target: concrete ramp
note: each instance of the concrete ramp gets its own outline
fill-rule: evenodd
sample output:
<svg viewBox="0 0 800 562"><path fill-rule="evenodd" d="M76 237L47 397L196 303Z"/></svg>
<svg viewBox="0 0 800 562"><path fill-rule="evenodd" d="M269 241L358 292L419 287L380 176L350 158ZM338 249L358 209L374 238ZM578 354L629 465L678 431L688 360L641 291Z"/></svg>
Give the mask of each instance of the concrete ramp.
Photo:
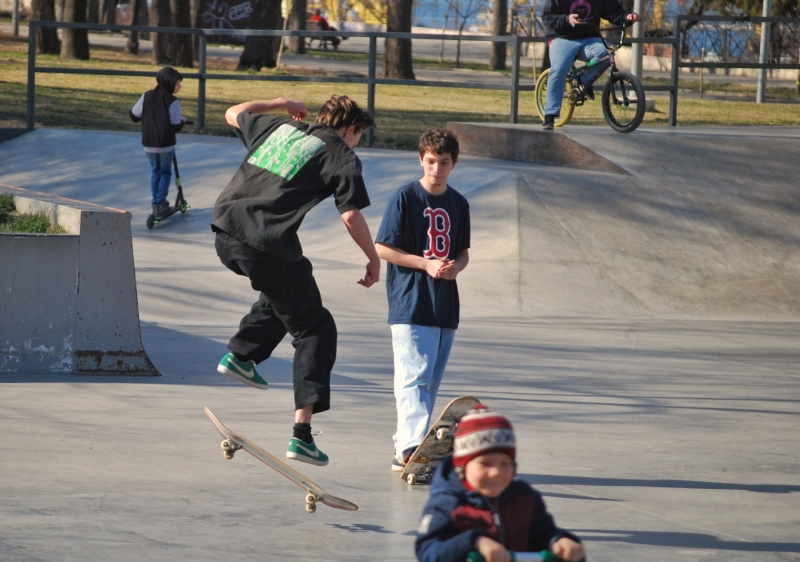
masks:
<svg viewBox="0 0 800 562"><path fill-rule="evenodd" d="M458 135L461 152L467 154L490 158L498 158L523 162L571 167L589 170L624 174L628 173L611 160L599 155L596 151L589 149L566 133L559 134L543 130L537 125L516 125L506 124L449 122L447 127Z"/></svg>
<svg viewBox="0 0 800 562"><path fill-rule="evenodd" d="M0 284L3 294L0 304L0 373L64 373L102 375L149 375L158 374L142 345L139 319L130 222L131 215L127 212L0 184L0 192L11 193L20 212L47 215L53 224L63 227L68 234L0 234Z"/></svg>
<svg viewBox="0 0 800 562"><path fill-rule="evenodd" d="M627 316L632 315L681 316L795 316L800 310L800 194L797 180L798 168L792 155L800 154L800 134L794 129L753 136L722 130L671 133L660 129L622 135L596 128L578 127L566 131L581 150L611 163L624 173L601 173L578 170L583 164L565 161L567 167L543 166L520 167L508 176L470 192L475 231L472 267L482 267L482 273L467 272L461 282L465 291L492 298L499 314L515 310L519 314ZM555 139L567 138L565 133L541 133ZM493 152L494 142L483 142ZM489 275L493 264L499 268Z"/></svg>

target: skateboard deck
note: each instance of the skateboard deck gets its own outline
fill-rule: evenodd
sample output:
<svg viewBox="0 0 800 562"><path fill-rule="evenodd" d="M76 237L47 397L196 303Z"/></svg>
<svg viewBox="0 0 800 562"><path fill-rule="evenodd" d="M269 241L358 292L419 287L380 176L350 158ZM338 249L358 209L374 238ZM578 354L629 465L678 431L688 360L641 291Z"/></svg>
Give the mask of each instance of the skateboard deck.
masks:
<svg viewBox="0 0 800 562"><path fill-rule="evenodd" d="M232 431L225 426L208 407L204 407L204 411L224 439L221 444L225 458L232 459L237 450L242 449L287 478L306 491L306 511L313 513L316 509L316 503L321 502L333 508L354 511L359 509L357 505L344 499L336 497L326 492L315 483L296 470L244 437Z"/></svg>
<svg viewBox="0 0 800 562"><path fill-rule="evenodd" d="M424 481L429 482L436 468L442 460L454 451L454 435L458 421L472 408L481 402L474 397L470 396L462 396L453 400L446 406L437 420L432 423L427 434L410 458L400 477L411 485Z"/></svg>

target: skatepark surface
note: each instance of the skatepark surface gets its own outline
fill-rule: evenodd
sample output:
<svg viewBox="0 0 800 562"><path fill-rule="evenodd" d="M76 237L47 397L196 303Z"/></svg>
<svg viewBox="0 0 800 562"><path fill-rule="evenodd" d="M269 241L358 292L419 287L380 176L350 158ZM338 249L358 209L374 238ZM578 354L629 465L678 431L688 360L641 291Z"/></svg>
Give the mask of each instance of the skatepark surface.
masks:
<svg viewBox="0 0 800 562"><path fill-rule="evenodd" d="M562 131L627 172L610 173L462 156L449 181L470 200L473 231L470 265L459 277L463 316L434 415L453 397L472 394L512 420L518 441L518 475L541 491L558 524L583 538L591 561L800 561L800 188L798 184L799 128L645 129L623 136L602 128L569 127ZM413 539L429 487L405 485L390 469L395 414L392 390L392 356L384 282L369 289L357 285L366 260L347 234L331 201L324 201L307 216L299 235L340 333L331 410L313 419L317 443L332 459L326 468L292 464L329 492L360 505L354 513L319 506L315 514L305 513L303 491L247 454L224 460L218 434L202 410L208 405L227 426L282 457L292 428L291 346L288 338L259 369L272 386L267 392L236 384L214 370L239 320L256 298L246 279L236 277L218 262L209 225L214 202L245 154L238 139L180 135L177 150L189 211L148 230L149 168L137 134L41 129L0 144L0 183L131 211L142 342L161 377L86 377L47 373L0 376L0 561L413 560ZM360 152L373 205L364 210L374 236L390 193L421 175L416 153L361 148Z"/></svg>

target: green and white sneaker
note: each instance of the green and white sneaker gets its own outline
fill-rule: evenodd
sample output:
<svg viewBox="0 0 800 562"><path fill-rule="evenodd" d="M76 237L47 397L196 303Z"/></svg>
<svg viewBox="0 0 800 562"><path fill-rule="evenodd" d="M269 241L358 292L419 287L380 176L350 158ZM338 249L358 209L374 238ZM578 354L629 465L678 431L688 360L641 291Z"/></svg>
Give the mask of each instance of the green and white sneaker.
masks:
<svg viewBox="0 0 800 562"><path fill-rule="evenodd" d="M317 448L314 442L309 444L297 438L292 438L287 451L286 456L291 459L319 466L323 466L327 465L329 460L327 455Z"/></svg>
<svg viewBox="0 0 800 562"><path fill-rule="evenodd" d="M237 381L250 386L261 389L269 389L268 382L257 373L254 362L244 362L239 360L231 353L227 353L222 359L217 367L217 371Z"/></svg>

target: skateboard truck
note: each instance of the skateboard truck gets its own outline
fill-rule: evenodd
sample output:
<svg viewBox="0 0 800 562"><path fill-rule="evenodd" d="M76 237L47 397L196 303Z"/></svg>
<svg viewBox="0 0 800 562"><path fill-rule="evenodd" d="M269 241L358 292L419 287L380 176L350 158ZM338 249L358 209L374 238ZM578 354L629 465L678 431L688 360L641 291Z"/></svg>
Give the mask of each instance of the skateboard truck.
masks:
<svg viewBox="0 0 800 562"><path fill-rule="evenodd" d="M221 446L223 453L224 458L229 459L233 459L234 455L237 450L242 449L242 446L235 442L229 439L226 439L221 442Z"/></svg>

